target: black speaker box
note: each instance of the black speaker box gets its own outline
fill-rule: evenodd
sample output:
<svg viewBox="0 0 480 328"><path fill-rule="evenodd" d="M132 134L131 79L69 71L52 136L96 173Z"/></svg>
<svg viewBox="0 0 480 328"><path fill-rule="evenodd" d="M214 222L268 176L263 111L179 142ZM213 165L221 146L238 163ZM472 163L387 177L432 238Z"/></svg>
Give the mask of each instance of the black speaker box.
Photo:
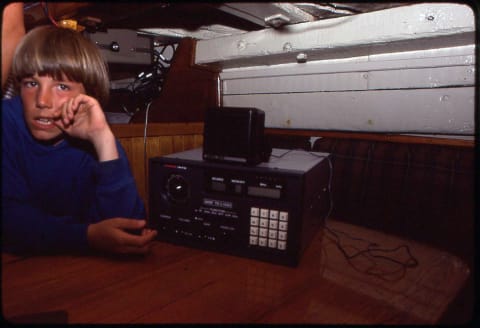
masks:
<svg viewBox="0 0 480 328"><path fill-rule="evenodd" d="M262 110L255 108L231 107L208 108L205 115L204 129L203 152L203 159L214 161L236 163L248 165L254 165L268 161L272 148L268 146L264 134L265 114Z"/></svg>

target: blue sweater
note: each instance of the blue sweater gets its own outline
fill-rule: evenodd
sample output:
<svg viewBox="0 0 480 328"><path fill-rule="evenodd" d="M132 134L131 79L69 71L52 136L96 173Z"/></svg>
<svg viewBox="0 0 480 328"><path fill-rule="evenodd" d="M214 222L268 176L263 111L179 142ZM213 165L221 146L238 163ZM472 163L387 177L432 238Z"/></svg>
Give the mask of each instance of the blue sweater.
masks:
<svg viewBox="0 0 480 328"><path fill-rule="evenodd" d="M125 152L117 139L117 145L120 156L117 160L98 162L95 151L90 143L77 139L67 138L55 146L40 143L33 138L25 124L21 99L17 97L10 100L3 100L1 109L2 129L2 250L20 252L83 251L88 250L87 235L88 224L112 217L145 218L144 204L138 194Z"/></svg>

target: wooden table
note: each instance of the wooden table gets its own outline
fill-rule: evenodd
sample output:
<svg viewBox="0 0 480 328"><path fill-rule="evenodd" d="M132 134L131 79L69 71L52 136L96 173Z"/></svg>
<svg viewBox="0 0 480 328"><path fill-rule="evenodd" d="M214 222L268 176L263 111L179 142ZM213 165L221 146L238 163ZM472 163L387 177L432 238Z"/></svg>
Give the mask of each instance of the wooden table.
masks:
<svg viewBox="0 0 480 328"><path fill-rule="evenodd" d="M469 275L469 268L455 256L412 241L404 240L375 231L335 221L329 220L326 227L335 230L343 249L349 254L368 248L367 240L385 249L392 249L403 244L408 245L411 255L419 262L416 267L404 268L390 259L406 263L409 256L406 248L360 255L348 260L336 245L334 235L326 230L320 231L307 249L298 268L292 268L248 259L156 242L151 253L143 257L70 256L66 255L25 257L2 253L2 300L4 317L13 322L125 323L258 323L379 324L420 324L437 322ZM385 272L379 276L372 274L379 271Z"/></svg>

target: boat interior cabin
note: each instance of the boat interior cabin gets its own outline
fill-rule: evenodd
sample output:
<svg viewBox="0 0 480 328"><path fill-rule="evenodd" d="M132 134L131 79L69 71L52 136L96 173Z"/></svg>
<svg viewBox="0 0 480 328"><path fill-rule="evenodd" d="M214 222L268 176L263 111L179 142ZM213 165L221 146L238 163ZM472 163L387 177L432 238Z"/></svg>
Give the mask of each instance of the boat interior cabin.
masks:
<svg viewBox="0 0 480 328"><path fill-rule="evenodd" d="M421 243L456 256L470 268L470 276L441 318L440 323L461 323L470 321L474 314L475 240L475 186L478 181L475 166L475 138L478 134L477 97L476 23L475 5L462 2L195 2L130 1L99 2L28 2L24 4L25 25L28 30L38 25L53 24L76 30L84 34L98 45L108 64L111 86L109 103L104 110L116 136L126 150L138 189L145 202L149 204L149 159L201 147L204 141L204 119L208 109L227 110L232 107L257 108L265 113L264 136L272 148L331 153L331 216L338 221L380 231Z"/></svg>

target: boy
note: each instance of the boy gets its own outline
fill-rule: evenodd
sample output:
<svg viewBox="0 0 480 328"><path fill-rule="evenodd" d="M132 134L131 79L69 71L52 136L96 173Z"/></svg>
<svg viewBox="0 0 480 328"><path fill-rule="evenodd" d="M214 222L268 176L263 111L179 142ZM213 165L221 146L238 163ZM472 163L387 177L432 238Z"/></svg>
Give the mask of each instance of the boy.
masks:
<svg viewBox="0 0 480 328"><path fill-rule="evenodd" d="M18 252L84 251L92 249L116 253L146 253L157 232L145 228L145 210L136 188L124 150L114 136L106 120L101 106L106 104L109 93L109 79L106 65L96 46L77 32L52 26L36 27L26 34L16 49L11 69L12 75L19 87L20 97L2 101L2 206L3 250Z"/></svg>

